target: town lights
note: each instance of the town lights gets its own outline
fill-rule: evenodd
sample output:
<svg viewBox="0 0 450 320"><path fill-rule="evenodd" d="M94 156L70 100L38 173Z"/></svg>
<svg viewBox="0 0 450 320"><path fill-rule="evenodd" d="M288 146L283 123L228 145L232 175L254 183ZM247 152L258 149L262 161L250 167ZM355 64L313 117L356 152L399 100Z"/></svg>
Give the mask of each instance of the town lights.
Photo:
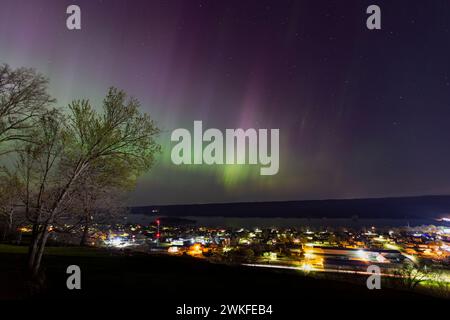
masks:
<svg viewBox="0 0 450 320"><path fill-rule="evenodd" d="M126 239L119 237L116 237L112 238L108 239L110 240L105 240L105 243L110 246L118 248L123 248L131 245L131 243Z"/></svg>
<svg viewBox="0 0 450 320"><path fill-rule="evenodd" d="M203 252L201 244L197 243L196 243L190 247L188 251L188 254L193 256L197 256L202 255Z"/></svg>
<svg viewBox="0 0 450 320"><path fill-rule="evenodd" d="M364 261L368 261L369 260L368 257L367 251L366 253L365 251L361 249L356 252L356 253L359 258Z"/></svg>
<svg viewBox="0 0 450 320"><path fill-rule="evenodd" d="M172 246L168 248L168 252L171 253L173 253L174 254L179 252L179 248L175 246Z"/></svg>
<svg viewBox="0 0 450 320"><path fill-rule="evenodd" d="M301 270L304 270L302 271L308 272L313 271L313 268L311 264L308 264L306 263L301 266Z"/></svg>
<svg viewBox="0 0 450 320"><path fill-rule="evenodd" d="M315 255L312 253L305 253L304 255L306 259L311 259L315 258Z"/></svg>

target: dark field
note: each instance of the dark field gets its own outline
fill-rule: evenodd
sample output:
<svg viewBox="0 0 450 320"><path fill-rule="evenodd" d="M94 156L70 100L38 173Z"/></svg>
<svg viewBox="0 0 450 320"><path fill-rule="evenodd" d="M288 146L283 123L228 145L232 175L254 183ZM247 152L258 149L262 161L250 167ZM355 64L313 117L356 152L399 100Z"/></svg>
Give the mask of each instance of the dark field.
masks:
<svg viewBox="0 0 450 320"><path fill-rule="evenodd" d="M230 302L253 303L279 303L301 299L326 301L383 300L387 301L391 299L400 300L432 299L427 296L384 288L380 290L368 290L365 285L365 278L357 279L358 284L307 276L299 272L266 270L247 267L212 264L206 261L188 257L152 256L141 254L130 255L102 250L79 248L49 248L44 260L46 278L44 291L38 294L31 295L27 286L24 268L26 261L25 247L0 246L0 299L18 299L22 298L35 299L146 299L153 302L158 301L166 303L223 303ZM66 267L73 264L81 267L82 289L69 291L66 287Z"/></svg>

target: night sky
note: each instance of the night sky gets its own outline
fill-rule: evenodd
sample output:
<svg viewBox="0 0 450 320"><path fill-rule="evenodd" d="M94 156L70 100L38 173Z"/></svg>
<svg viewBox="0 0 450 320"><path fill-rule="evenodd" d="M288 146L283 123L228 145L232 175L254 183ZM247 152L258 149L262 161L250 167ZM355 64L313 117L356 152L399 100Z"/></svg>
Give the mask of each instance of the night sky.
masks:
<svg viewBox="0 0 450 320"><path fill-rule="evenodd" d="M450 194L450 1L282 1L224 1L88 0L84 1L0 0L0 61L15 67L25 66L34 68L50 77L50 92L64 108L72 99L87 98L99 105L109 86L117 86L140 100L143 109L155 119L162 131L159 139L163 152L152 170L141 179L129 202L136 205L155 204L312 199L442 194ZM204 128L280 128L280 170L276 176L260 176L258 166L174 166L170 160L170 133L181 126L192 130L193 120L202 120ZM66 30L66 6L78 3L82 12L82 31ZM369 31L366 27L366 7L377 3L382 9L382 30Z"/></svg>

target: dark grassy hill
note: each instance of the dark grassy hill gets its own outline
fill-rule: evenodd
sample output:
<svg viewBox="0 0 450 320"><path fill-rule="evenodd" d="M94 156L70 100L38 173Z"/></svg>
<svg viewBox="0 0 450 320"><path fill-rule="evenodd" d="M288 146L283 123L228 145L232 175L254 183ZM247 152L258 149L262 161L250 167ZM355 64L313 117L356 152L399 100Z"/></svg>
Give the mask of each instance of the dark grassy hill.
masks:
<svg viewBox="0 0 450 320"><path fill-rule="evenodd" d="M279 303L295 306L295 301L314 300L322 302L341 300L349 301L360 300L372 301L377 300L390 301L394 298L399 304L401 300L432 299L427 296L384 288L380 290L368 290L365 285L365 277L354 283L333 280L312 278L296 271L281 271L258 269L249 267L212 264L206 261L187 257L158 256L141 254L132 256L88 249L72 248L54 248L44 259L47 286L46 291L30 298L38 299L109 299L128 300L145 299L147 304L156 303L238 303ZM25 252L0 250L0 298L29 298L24 289L24 269L26 258ZM66 267L73 264L80 266L82 275L81 290L70 291L66 287Z"/></svg>

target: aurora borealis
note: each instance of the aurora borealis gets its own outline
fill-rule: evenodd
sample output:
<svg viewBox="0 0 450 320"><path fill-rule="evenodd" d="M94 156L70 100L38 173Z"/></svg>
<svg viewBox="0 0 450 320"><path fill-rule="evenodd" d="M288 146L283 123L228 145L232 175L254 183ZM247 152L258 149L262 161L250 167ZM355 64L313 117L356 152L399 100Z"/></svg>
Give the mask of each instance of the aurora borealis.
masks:
<svg viewBox="0 0 450 320"><path fill-rule="evenodd" d="M153 169L141 179L135 192L130 195L130 203L135 205L216 202L288 200L441 194L450 193L450 124L450 1L376 1L382 11L382 30L369 31L365 26L367 1L260 1L98 0L69 1L63 0L0 0L0 62L16 67L33 67L50 78L50 91L62 107L73 99L87 98L99 105L109 86L119 87L141 101L142 109L156 120L161 130L162 153ZM170 160L170 133L176 128L191 128L194 120L200 120L209 128L280 128L280 167L277 176L260 176L258 167L248 165L196 166L174 166ZM82 30L70 31L65 28L66 7L71 4L80 5L82 14Z"/></svg>

